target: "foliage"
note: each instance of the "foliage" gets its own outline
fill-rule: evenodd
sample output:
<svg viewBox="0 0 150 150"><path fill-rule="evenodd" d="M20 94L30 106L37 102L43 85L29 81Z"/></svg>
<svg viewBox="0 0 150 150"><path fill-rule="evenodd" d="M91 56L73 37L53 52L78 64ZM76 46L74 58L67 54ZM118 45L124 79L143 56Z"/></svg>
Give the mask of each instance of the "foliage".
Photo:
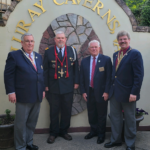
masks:
<svg viewBox="0 0 150 150"><path fill-rule="evenodd" d="M147 112L142 109L136 108L136 116L148 115L148 112Z"/></svg>
<svg viewBox="0 0 150 150"><path fill-rule="evenodd" d="M143 26L150 26L150 0L124 0L126 4L131 10L136 18L136 19L138 23L138 25Z"/></svg>
<svg viewBox="0 0 150 150"><path fill-rule="evenodd" d="M11 111L8 109L5 110L6 116L0 118L0 125L13 124L15 117L15 115L10 115Z"/></svg>

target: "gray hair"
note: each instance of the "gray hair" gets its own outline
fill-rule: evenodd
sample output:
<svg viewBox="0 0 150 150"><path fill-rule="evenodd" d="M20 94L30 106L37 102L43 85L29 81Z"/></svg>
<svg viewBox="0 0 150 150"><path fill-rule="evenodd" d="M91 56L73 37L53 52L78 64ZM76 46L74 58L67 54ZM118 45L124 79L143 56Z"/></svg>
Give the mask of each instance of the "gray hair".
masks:
<svg viewBox="0 0 150 150"><path fill-rule="evenodd" d="M93 40L88 43L88 48L89 48L91 43L97 43L100 48L100 42L96 40Z"/></svg>
<svg viewBox="0 0 150 150"><path fill-rule="evenodd" d="M117 40L119 40L119 37L123 36L127 36L129 40L130 38L130 34L126 31L120 31L117 35Z"/></svg>
<svg viewBox="0 0 150 150"><path fill-rule="evenodd" d="M24 41L24 37L27 36L32 36L34 39L33 35L29 33L26 33L22 35L21 40L22 41Z"/></svg>
<svg viewBox="0 0 150 150"><path fill-rule="evenodd" d="M59 34L64 34L66 38L66 36L65 33L62 31L58 31L56 32L55 33L55 37Z"/></svg>

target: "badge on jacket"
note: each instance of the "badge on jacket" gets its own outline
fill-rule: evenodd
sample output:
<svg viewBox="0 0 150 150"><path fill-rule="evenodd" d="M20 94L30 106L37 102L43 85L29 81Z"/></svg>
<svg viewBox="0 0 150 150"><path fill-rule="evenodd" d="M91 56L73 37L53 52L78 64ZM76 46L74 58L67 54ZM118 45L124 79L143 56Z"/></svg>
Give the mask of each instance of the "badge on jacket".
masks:
<svg viewBox="0 0 150 150"><path fill-rule="evenodd" d="M41 69L43 69L43 66L41 64Z"/></svg>
<svg viewBox="0 0 150 150"><path fill-rule="evenodd" d="M101 72L105 71L104 67L99 67L99 71Z"/></svg>

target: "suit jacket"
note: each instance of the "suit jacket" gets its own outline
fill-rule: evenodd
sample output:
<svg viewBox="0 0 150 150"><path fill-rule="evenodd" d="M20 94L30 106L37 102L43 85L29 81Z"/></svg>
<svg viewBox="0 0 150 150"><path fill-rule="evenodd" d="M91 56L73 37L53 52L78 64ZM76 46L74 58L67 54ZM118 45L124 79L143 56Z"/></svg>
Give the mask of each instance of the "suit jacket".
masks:
<svg viewBox="0 0 150 150"><path fill-rule="evenodd" d="M44 70L45 86L48 87L49 87L49 91L50 93L61 94L69 93L74 91L74 84L79 84L79 72L78 59L75 60L77 61L73 61L74 55L72 48L69 46L67 46L67 52L68 68L69 76L67 79L66 76L66 58L63 64L63 71L64 73L62 78L59 72L61 71L61 68L60 63L57 59L57 79L54 79L55 69L55 62L56 64L55 58L54 47L52 47L45 51L44 60L43 67L44 65ZM77 59L77 55L76 53L76 57Z"/></svg>
<svg viewBox="0 0 150 150"><path fill-rule="evenodd" d="M114 93L114 95L117 101L122 102L129 102L129 98L130 94L132 94L137 96L137 99L135 100L139 100L140 96L140 91L143 79L144 74L143 63L142 57L140 52L138 50L134 49L132 49L129 47L126 54L123 58L116 72L115 67L116 60L118 56L118 52L114 53L113 58L113 68L112 77L111 88L109 94L110 98Z"/></svg>
<svg viewBox="0 0 150 150"><path fill-rule="evenodd" d="M6 63L4 74L4 78L6 93L7 94L14 92L16 93L16 96L17 102L26 103L30 103L41 102L42 100L44 88L44 78L43 74L42 57L38 53L34 52L35 54L35 59L36 63L37 71L35 69L29 59L25 56L21 50L17 50L9 53L7 58Z"/></svg>
<svg viewBox="0 0 150 150"><path fill-rule="evenodd" d="M104 102L104 98L102 96L105 91L105 93L109 93L109 92L111 81L112 65L110 57L103 55L99 54L96 65L94 76L94 91L95 97L97 102ZM80 72L80 90L81 94L86 93L87 93L87 100L89 100L89 95L90 77L90 58L91 56L84 58L81 63ZM102 66L104 68L102 72L101 70Z"/></svg>

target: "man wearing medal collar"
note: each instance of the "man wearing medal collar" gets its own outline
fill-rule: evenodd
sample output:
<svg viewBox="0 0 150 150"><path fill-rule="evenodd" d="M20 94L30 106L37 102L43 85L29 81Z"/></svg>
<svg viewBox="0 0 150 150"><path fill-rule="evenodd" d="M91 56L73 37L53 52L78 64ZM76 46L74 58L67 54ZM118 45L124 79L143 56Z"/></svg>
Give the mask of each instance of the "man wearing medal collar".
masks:
<svg viewBox="0 0 150 150"><path fill-rule="evenodd" d="M142 84L144 74L143 63L142 57L140 52L138 50L130 48L130 37L129 33L125 31L118 32L117 39L121 49L119 52L115 52L113 56L113 66L112 79L112 83L111 88L109 93L110 103L110 111L111 127L112 133L110 142L105 144L104 147L109 148L116 146L121 146L122 144L121 134L122 130L123 122L123 115L122 110L124 111L125 123L124 128L125 126L124 132L125 140L126 146L127 144L126 150L135 150L136 127L136 120L135 116L136 108L136 101L140 99L140 91Z"/></svg>
<svg viewBox="0 0 150 150"><path fill-rule="evenodd" d="M70 125L71 114L73 99L73 95L74 89L77 89L79 85L79 69L77 56L76 51L73 51L72 47L68 46L66 46L66 38L64 33L60 31L56 33L55 40L56 45L47 49L46 49L44 57L44 67L45 89L47 92L46 96L50 105L50 134L48 139L47 140L48 143L54 143L55 139L58 135L62 137L67 140L72 140L72 138L67 132L68 129ZM59 122L59 112L61 112L61 116L60 123Z"/></svg>
<svg viewBox="0 0 150 150"><path fill-rule="evenodd" d="M38 147L35 145L33 145L33 136L38 117L40 108L40 104L45 95L44 79L42 65L42 56L35 52L33 52L34 46L34 39L31 33L25 33L21 38L22 49L20 50L14 51L9 53L7 58L6 63L4 74L4 79L6 91L6 94L8 94L9 101L13 103L16 103L16 112L14 126L14 137L15 149L18 150L26 150L26 148L30 150L38 150Z"/></svg>

